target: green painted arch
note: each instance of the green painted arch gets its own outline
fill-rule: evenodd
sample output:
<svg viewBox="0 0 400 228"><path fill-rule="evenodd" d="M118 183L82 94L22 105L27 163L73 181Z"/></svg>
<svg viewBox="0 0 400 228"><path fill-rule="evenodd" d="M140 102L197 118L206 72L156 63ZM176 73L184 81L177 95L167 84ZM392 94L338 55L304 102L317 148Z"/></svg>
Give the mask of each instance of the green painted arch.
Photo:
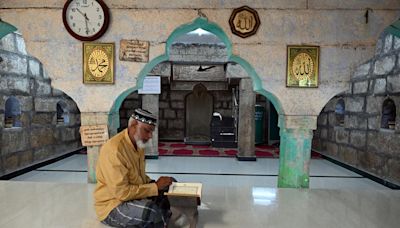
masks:
<svg viewBox="0 0 400 228"><path fill-rule="evenodd" d="M253 87L253 91L258 93L266 97L274 106L278 114L283 114L283 112L281 104L277 97L271 93L265 90L262 86L262 81L255 70L254 69L247 61L238 56L232 55L229 59L230 62L234 62L240 65L246 72L250 77L252 79Z"/></svg>
<svg viewBox="0 0 400 228"><path fill-rule="evenodd" d="M200 28L212 33L218 37L226 46L227 50L227 57L231 56L232 52L232 45L229 39L226 35L224 31L216 24L211 22L208 22L207 18L202 17L198 17L191 23L182 25L175 29L168 38L166 44L166 55L169 56L170 50L171 47L173 42L179 37L187 33L197 29Z"/></svg>
<svg viewBox="0 0 400 228"><path fill-rule="evenodd" d="M1 20L1 17L0 20L0 39L1 39L5 36L13 32L17 31L17 28L14 26L13 25Z"/></svg>
<svg viewBox="0 0 400 228"><path fill-rule="evenodd" d="M400 19L399 19L393 23L387 27L386 26L385 31L389 32L390 33L395 36L400 37Z"/></svg>
<svg viewBox="0 0 400 228"><path fill-rule="evenodd" d="M252 66L245 60L238 56L232 55L232 44L224 32L217 24L208 22L207 18L199 17L191 23L180 26L174 30L168 38L166 44L166 53L155 58L148 63L138 74L136 86L128 89L121 93L114 102L109 113L108 121L110 129L116 129L120 126L119 119L119 110L122 103L129 94L143 87L143 82L148 73L158 64L169 60L169 50L175 40L180 36L196 29L201 28L214 34L223 41L227 48L228 62L234 62L240 65L252 79L254 91L264 96L273 104L279 115L283 113L282 107L277 97L271 93L265 90L262 86L262 81Z"/></svg>
<svg viewBox="0 0 400 228"><path fill-rule="evenodd" d="M137 90L143 87L143 82L145 77L156 65L160 63L168 60L168 56L166 55L162 55L157 57L152 60L147 64L145 66L140 72L137 78L137 82L135 86L126 90L120 94L114 102L111 108L108 118L108 124L110 128L115 130L116 129L120 126L119 117L119 110L121 106L122 103L128 95Z"/></svg>

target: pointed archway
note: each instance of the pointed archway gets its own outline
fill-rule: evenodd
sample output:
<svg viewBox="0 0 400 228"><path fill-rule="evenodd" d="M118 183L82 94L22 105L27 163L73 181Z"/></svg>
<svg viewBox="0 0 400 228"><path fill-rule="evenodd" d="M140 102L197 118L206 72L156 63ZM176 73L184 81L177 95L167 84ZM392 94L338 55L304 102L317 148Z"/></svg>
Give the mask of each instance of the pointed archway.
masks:
<svg viewBox="0 0 400 228"><path fill-rule="evenodd" d="M180 26L173 31L167 40L166 45L166 50L165 54L158 56L145 65L138 75L136 86L129 89L121 93L114 102L109 113L108 123L109 125L111 135L115 134L119 126L119 109L123 101L129 94L142 88L144 79L151 70L157 65L170 59L170 50L173 43L178 37L196 29L201 28L214 34L225 44L227 52L227 62L233 62L239 64L251 78L253 89L253 91L258 93L264 96L272 103L279 114L283 113L282 107L276 96L269 92L263 89L261 80L253 67L245 60L238 56L232 54L232 44L228 37L225 33L217 24L210 22L204 17L199 17L191 23Z"/></svg>
<svg viewBox="0 0 400 228"><path fill-rule="evenodd" d="M129 94L142 88L143 86L144 79L151 71L154 68L159 64L171 60L170 54L173 43L181 36L197 29L202 29L214 34L223 42L226 47L226 62L238 64L250 78L244 80L249 82L250 90L246 93L253 91L266 97L274 106L279 116L283 115L283 110L278 98L268 91L262 88L262 81L255 70L247 61L240 57L232 54L232 44L228 37L225 33L217 24L210 22L205 17L199 17L189 24L185 24L175 29L167 39L165 53L153 59L148 63L146 64L137 77L137 81L136 86L126 90L119 95L114 102L109 114L108 123L110 135L116 134L120 124L119 113L119 109L122 103ZM279 122L280 126L284 125L285 119L280 117ZM243 128L249 128L245 123Z"/></svg>

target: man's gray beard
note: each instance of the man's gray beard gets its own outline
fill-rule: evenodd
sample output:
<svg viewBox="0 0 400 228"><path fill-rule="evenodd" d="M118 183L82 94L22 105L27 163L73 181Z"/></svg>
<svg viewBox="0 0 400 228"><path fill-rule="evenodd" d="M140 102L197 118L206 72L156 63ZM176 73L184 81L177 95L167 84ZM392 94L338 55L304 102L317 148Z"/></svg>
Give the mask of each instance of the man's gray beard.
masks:
<svg viewBox="0 0 400 228"><path fill-rule="evenodd" d="M145 143L144 144L143 140L139 139L138 138L136 135L134 136L136 143L136 144L139 149L143 149L150 146L151 142L150 144L151 139L149 140Z"/></svg>
<svg viewBox="0 0 400 228"><path fill-rule="evenodd" d="M147 147L149 143L148 142L146 143L143 142L143 140L136 140L136 144L138 148L143 149Z"/></svg>

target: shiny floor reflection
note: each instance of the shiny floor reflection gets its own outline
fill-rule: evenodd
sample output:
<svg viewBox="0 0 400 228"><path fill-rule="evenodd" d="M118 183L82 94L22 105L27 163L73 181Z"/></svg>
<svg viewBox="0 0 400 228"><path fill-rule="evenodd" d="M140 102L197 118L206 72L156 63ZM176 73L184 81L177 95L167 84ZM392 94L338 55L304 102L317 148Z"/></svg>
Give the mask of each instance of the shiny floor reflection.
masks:
<svg viewBox="0 0 400 228"><path fill-rule="evenodd" d="M255 162L239 162L236 158L228 157L182 157L162 156L155 160L151 159L146 161L146 169L149 176L155 179L163 175L170 175L183 182L201 182L208 186L226 186L239 187L243 185L258 185L262 187L277 187L277 179L279 164L279 159L260 158ZM337 189L387 189L386 187L371 180L363 177L358 174L323 159L312 159L310 166L310 188ZM87 183L87 166L86 155L78 154L14 178L13 180L20 181L51 182L78 183Z"/></svg>
<svg viewBox="0 0 400 228"><path fill-rule="evenodd" d="M374 227L398 227L400 220L398 213L400 209L400 192L392 190L367 190L289 189L279 189L244 185L240 187L218 186L203 186L202 203L199 209L199 220L198 227L202 228L237 227L300 227L316 227L353 227L357 228ZM92 192L94 188L93 184L27 182L15 181L0 181L0 227L8 227L12 228L27 227L37 228L50 227L80 227L84 228L99 227L106 227L96 220L93 205Z"/></svg>
<svg viewBox="0 0 400 228"><path fill-rule="evenodd" d="M177 157L161 157L157 160L147 160L147 171L153 179L163 175L171 175L182 181L203 182L202 204L199 208L199 228L239 227L340 227L397 227L400 222L400 192L388 188L343 168L322 159L312 160L310 166L310 189L277 189L278 159L259 159L255 162L238 162L235 158ZM96 220L93 208L92 192L95 185L86 183L87 176L85 155L75 155L68 158L17 177L10 181L0 181L0 227L105 227Z"/></svg>

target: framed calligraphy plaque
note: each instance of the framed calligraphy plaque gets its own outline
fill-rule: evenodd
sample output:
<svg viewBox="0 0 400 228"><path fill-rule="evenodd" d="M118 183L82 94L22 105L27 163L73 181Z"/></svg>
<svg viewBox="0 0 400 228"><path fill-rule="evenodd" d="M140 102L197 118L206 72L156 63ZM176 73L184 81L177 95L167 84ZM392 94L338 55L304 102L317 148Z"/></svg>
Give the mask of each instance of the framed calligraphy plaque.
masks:
<svg viewBox="0 0 400 228"><path fill-rule="evenodd" d="M287 46L287 70L286 87L316 88L318 87L319 67L319 46Z"/></svg>
<svg viewBox="0 0 400 228"><path fill-rule="evenodd" d="M247 6L244 6L234 9L230 17L229 22L231 29L232 33L241 37L244 38L254 35L257 31L260 25L260 20L257 11Z"/></svg>
<svg viewBox="0 0 400 228"><path fill-rule="evenodd" d="M83 83L107 83L111 84L114 83L114 43L83 43Z"/></svg>

